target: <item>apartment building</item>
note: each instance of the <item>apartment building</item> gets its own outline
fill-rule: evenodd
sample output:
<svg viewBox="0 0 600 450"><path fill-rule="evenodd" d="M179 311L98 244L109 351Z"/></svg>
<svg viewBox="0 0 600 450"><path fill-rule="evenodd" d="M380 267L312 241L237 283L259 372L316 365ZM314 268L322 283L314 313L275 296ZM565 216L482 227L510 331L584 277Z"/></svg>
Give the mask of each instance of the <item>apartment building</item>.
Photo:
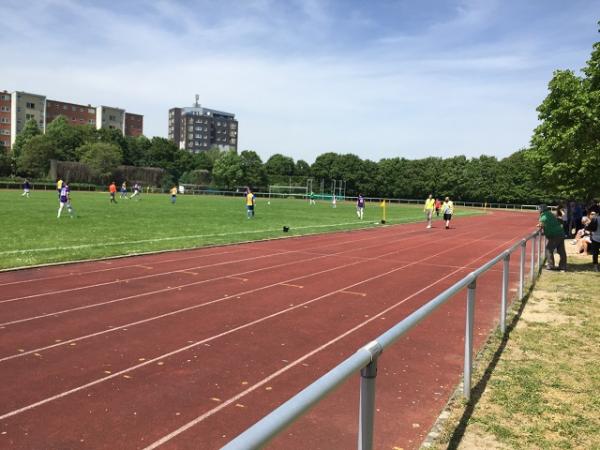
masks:
<svg viewBox="0 0 600 450"><path fill-rule="evenodd" d="M11 93L5 90L0 92L0 148L11 148L15 141L16 137L22 130L26 122L32 118L36 121L40 129L45 132L46 126L59 116L63 116L73 125L91 125L97 129L106 128L117 129L126 136L138 136L143 134L143 115L128 113L123 109L104 106L95 106L71 103L58 100L48 100L46 96L18 91Z"/></svg>
<svg viewBox="0 0 600 450"><path fill-rule="evenodd" d="M89 125L96 126L96 107L89 105L84 105L64 102L56 100L47 100L46 107L46 123L49 123L59 116L63 116L73 125Z"/></svg>
<svg viewBox="0 0 600 450"><path fill-rule="evenodd" d="M130 113L125 112L125 135L135 137L141 136L143 133L143 115Z"/></svg>
<svg viewBox="0 0 600 450"><path fill-rule="evenodd" d="M0 150L10 148L11 146L11 94L6 91L0 91Z"/></svg>
<svg viewBox="0 0 600 450"><path fill-rule="evenodd" d="M198 153L216 147L223 149L233 149L237 151L238 133L238 123L234 114L202 107L198 102L198 96L196 96L196 103L191 107L177 107L169 109L169 139L176 143L179 147L193 153Z"/></svg>

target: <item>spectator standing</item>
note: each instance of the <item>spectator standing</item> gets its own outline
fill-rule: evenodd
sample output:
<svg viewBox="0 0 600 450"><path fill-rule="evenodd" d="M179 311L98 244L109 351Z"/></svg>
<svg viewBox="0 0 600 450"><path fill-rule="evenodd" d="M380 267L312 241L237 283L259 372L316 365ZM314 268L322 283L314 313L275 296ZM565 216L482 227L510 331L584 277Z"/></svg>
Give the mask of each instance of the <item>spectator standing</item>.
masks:
<svg viewBox="0 0 600 450"><path fill-rule="evenodd" d="M437 197L435 200L435 206L436 216L439 217L441 206L441 202Z"/></svg>
<svg viewBox="0 0 600 450"><path fill-rule="evenodd" d="M423 211L426 213L427 227L425 228L431 228L432 224L432 219L433 213L435 206L435 200L432 198L432 194L429 194L429 195L425 202L424 209Z"/></svg>
<svg viewBox="0 0 600 450"><path fill-rule="evenodd" d="M590 215L590 221L586 228L592 234L590 235L591 241L592 260L594 271L598 272L600 271L599 267L598 258L600 251L600 227L598 223L599 220L598 215L594 210Z"/></svg>
<svg viewBox="0 0 600 450"><path fill-rule="evenodd" d="M451 201L449 197L446 197L444 202L441 207L443 215L443 219L445 220L445 228L448 229L450 228L450 221L451 221L454 210L454 206L452 201Z"/></svg>
<svg viewBox="0 0 600 450"><path fill-rule="evenodd" d="M560 257L558 269L562 271L566 271L567 265L567 257L564 242L564 233L562 225L546 205L540 205L539 209L540 211L539 226L542 230L547 240L546 246L547 270L556 270L554 253L555 249Z"/></svg>

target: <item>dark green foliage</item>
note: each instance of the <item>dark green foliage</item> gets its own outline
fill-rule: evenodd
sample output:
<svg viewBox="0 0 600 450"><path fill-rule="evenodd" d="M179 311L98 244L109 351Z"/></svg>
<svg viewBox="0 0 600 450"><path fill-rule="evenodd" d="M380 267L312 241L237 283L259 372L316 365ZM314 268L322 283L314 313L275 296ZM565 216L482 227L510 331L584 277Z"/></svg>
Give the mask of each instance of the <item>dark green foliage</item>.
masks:
<svg viewBox="0 0 600 450"><path fill-rule="evenodd" d="M46 176L50 167L50 160L57 158L57 150L51 138L45 135L36 135L27 140L22 149L16 161L18 173L31 177L37 177L42 178Z"/></svg>
<svg viewBox="0 0 600 450"><path fill-rule="evenodd" d="M281 175L285 175L290 176L294 175L294 171L295 167L294 160L290 157L285 156L281 154L274 154L269 158L265 164L265 169L268 174Z"/></svg>
<svg viewBox="0 0 600 450"><path fill-rule="evenodd" d="M99 178L104 182L108 182L116 168L122 163L122 151L117 145L103 142L85 144L85 145L79 148L79 152L82 156L80 161L90 168L93 175Z"/></svg>
<svg viewBox="0 0 600 450"><path fill-rule="evenodd" d="M17 135L14 143L12 147L12 154L15 161L18 160L21 154L26 143L33 137L41 134L41 132L36 121L34 119L30 119L26 122L22 131Z"/></svg>

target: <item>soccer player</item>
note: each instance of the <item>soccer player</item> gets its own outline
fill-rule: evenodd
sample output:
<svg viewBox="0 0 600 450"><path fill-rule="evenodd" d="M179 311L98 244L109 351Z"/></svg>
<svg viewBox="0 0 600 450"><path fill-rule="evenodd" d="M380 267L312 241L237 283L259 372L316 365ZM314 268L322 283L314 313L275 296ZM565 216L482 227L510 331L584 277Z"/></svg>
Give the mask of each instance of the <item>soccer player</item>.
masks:
<svg viewBox="0 0 600 450"><path fill-rule="evenodd" d="M57 191L59 198L61 194L62 184L63 186L63 180L59 177L57 181Z"/></svg>
<svg viewBox="0 0 600 450"><path fill-rule="evenodd" d="M127 186L126 181L123 181L120 191L120 198L123 199L123 198L127 199Z"/></svg>
<svg viewBox="0 0 600 450"><path fill-rule="evenodd" d="M140 190L141 192L141 187L139 183L135 183L133 187L133 193L130 198L131 199L135 197L138 197L139 200Z"/></svg>
<svg viewBox="0 0 600 450"><path fill-rule="evenodd" d="M25 179L23 185L23 192L22 196L26 196L26 198L29 198L30 196L30 184L27 179Z"/></svg>
<svg viewBox="0 0 600 450"><path fill-rule="evenodd" d="M357 199L356 212L358 217L362 220L363 218L364 212L365 202L364 198L360 192Z"/></svg>
<svg viewBox="0 0 600 450"><path fill-rule="evenodd" d="M428 229L432 227L432 217L435 206L435 201L432 197L432 194L429 194L429 195L425 202L424 209L425 214L426 212L427 226Z"/></svg>
<svg viewBox="0 0 600 450"><path fill-rule="evenodd" d="M170 190L171 198L171 203L174 204L176 203L178 188L177 190L177 186L173 186Z"/></svg>
<svg viewBox="0 0 600 450"><path fill-rule="evenodd" d="M61 188L59 200L59 207L57 215L57 218L60 218L62 210L66 206L68 211L71 218L73 218L74 211L71 205L70 196L70 189L67 182L61 183Z"/></svg>
<svg viewBox="0 0 600 450"><path fill-rule="evenodd" d="M110 199L110 203L117 203L115 197L117 190L115 182L113 181L109 186Z"/></svg>
<svg viewBox="0 0 600 450"><path fill-rule="evenodd" d="M311 191L309 197L309 203L310 205L314 205L316 204L315 199L315 195L313 191Z"/></svg>
<svg viewBox="0 0 600 450"><path fill-rule="evenodd" d="M546 269L551 270L556 270L555 264L554 251L556 251L560 257L560 259L558 267L560 271L566 271L567 265L567 257L564 242L564 231L562 225L546 205L540 205L539 208L540 214L538 227L542 229L546 239L546 246L545 250L546 256Z"/></svg>
<svg viewBox="0 0 600 450"><path fill-rule="evenodd" d="M245 198L247 213L247 218L250 219L254 217L255 197L251 190L248 188L246 192Z"/></svg>

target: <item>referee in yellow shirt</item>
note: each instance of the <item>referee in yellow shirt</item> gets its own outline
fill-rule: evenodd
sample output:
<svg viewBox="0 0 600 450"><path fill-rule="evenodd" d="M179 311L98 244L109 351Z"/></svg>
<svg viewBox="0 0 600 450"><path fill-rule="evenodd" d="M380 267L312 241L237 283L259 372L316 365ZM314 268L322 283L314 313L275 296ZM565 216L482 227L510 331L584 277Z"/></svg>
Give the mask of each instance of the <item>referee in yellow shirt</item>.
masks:
<svg viewBox="0 0 600 450"><path fill-rule="evenodd" d="M427 227L428 229L432 227L432 217L435 206L435 201L432 197L432 194L429 194L429 195L425 202L424 211L426 213L427 223Z"/></svg>
<svg viewBox="0 0 600 450"><path fill-rule="evenodd" d="M255 197L251 190L248 188L246 191L246 200L247 218L250 219L255 216L254 215Z"/></svg>

